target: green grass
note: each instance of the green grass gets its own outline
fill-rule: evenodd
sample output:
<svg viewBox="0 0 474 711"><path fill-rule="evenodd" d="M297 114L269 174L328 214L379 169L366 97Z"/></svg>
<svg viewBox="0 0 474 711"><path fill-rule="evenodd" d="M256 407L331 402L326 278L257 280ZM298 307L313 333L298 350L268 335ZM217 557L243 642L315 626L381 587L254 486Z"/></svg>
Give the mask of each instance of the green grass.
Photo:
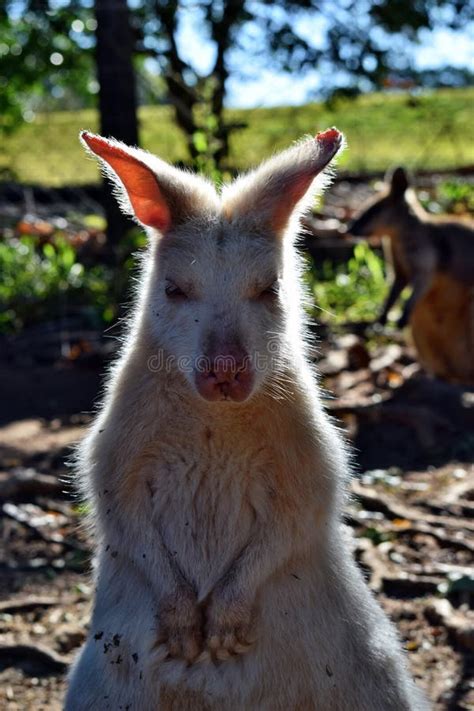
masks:
<svg viewBox="0 0 474 711"><path fill-rule="evenodd" d="M335 125L347 134L349 148L339 163L342 169L360 171L384 170L392 164L402 164L410 168L440 169L474 164L474 124L472 111L474 103L474 88L435 91L413 97L403 94L369 94L353 100L341 101L331 110L322 104L309 104L299 107L284 107L268 109L232 110L228 112L230 119L247 122L248 128L235 132L231 142L230 166L240 169L246 169L304 134ZM80 128L98 130L98 114L91 110L62 112L38 116L33 123L26 124L6 139L0 153L0 174L7 171L17 180L54 186L89 183L99 179L95 163L85 157L77 139ZM173 113L170 107L142 107L139 112L142 145L168 161L187 161L187 155L183 137L173 121Z"/></svg>
<svg viewBox="0 0 474 711"><path fill-rule="evenodd" d="M71 245L61 238L52 243L47 243L40 248L37 238L25 236L19 239L6 239L0 243L0 270L2 277L0 284L0 332L16 332L25 326L64 315L66 310L73 312L76 308L93 309L95 326L107 320L107 311L110 311L109 284L112 278L104 266L98 265L86 269L77 261L75 252ZM109 319L115 315L111 311Z"/></svg>
<svg viewBox="0 0 474 711"><path fill-rule="evenodd" d="M367 243L361 242L355 246L353 257L346 264L337 266L329 262L318 264L310 262L305 277L313 297L313 304L310 313L317 321L335 326L348 322L373 321L379 314L388 290L382 257L376 254Z"/></svg>
<svg viewBox="0 0 474 711"><path fill-rule="evenodd" d="M145 238L139 229L130 232L119 245L117 254L119 267L115 268L98 260L96 264L84 263L74 247L59 229L43 245L37 236L23 236L19 238L5 235L0 241L0 333L15 333L27 326L72 315L78 315L93 328L101 329L116 319L123 299L128 292L131 275L135 272L136 262L132 255L145 244Z"/></svg>

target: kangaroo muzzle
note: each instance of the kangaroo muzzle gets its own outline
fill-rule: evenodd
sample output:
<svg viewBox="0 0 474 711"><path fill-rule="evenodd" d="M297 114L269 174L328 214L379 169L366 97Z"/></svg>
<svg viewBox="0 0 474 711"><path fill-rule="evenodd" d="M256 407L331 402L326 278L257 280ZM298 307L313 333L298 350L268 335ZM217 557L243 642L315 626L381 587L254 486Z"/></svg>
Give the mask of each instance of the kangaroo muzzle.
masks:
<svg viewBox="0 0 474 711"><path fill-rule="evenodd" d="M225 343L216 352L208 353L203 356L196 365L194 377L197 391L207 401L219 401L228 400L236 402L243 402L250 396L254 382L254 371L250 356L242 347Z"/></svg>

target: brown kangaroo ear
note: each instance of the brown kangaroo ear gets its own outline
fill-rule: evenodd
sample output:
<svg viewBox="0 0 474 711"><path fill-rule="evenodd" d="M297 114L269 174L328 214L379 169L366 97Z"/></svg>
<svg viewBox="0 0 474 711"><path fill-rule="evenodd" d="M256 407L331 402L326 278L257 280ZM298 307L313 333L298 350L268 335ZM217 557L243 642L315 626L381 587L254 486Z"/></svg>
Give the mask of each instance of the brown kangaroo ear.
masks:
<svg viewBox="0 0 474 711"><path fill-rule="evenodd" d="M407 174L403 167L397 167L389 175L390 191L395 197L399 197L403 195L409 186L409 182Z"/></svg>
<svg viewBox="0 0 474 711"><path fill-rule="evenodd" d="M163 232L167 230L171 222L170 210L158 184L156 175L148 166L132 155L122 146L99 136L83 131L80 135L83 142L87 147L91 151L109 166L119 178L125 189L135 216L143 225L155 228Z"/></svg>

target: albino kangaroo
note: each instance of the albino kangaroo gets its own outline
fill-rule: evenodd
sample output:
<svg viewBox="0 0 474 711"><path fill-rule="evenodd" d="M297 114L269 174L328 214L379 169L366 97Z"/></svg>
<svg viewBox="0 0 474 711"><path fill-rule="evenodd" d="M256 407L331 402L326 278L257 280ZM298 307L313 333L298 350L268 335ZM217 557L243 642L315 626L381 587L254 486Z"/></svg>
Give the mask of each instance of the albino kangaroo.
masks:
<svg viewBox="0 0 474 711"><path fill-rule="evenodd" d="M403 168L397 168L388 178L387 190L376 196L348 228L353 236L388 236L390 241L389 256L394 268L394 278L390 293L378 320L381 324L385 323L389 312L406 286L411 285L413 289L398 324L401 328L407 324L415 306L429 290L435 276L441 273L447 275L460 284L474 286L474 225L452 218L432 216L423 209L409 185L408 178Z"/></svg>
<svg viewBox="0 0 474 711"><path fill-rule="evenodd" d="M173 168L144 151L83 132L82 139L114 180L119 200L147 230L151 241L143 260L137 300L123 353L109 378L104 404L93 428L81 446L77 465L85 495L92 504L97 546L95 603L89 637L72 670L66 704L67 711L98 709L152 711L421 711L428 707L409 676L395 631L373 598L351 556L351 542L340 521L349 466L341 438L323 411L302 340L298 262L291 240L297 232L299 212L318 187L317 177L340 149L343 136L334 128L294 146L217 194L207 181Z"/></svg>

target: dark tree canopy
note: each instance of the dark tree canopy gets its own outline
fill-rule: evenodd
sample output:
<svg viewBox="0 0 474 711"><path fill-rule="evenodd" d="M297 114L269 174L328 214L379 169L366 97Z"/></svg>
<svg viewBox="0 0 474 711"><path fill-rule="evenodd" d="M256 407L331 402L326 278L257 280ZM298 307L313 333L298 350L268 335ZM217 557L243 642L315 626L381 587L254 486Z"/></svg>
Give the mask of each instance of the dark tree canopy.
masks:
<svg viewBox="0 0 474 711"><path fill-rule="evenodd" d="M98 88L94 79L94 67L93 56L95 21L92 12L79 0L72 0L67 6L51 10L49 0L7 0L0 8L0 131L14 130L22 120L29 120L36 110L60 107L72 109L82 106L93 106Z"/></svg>

